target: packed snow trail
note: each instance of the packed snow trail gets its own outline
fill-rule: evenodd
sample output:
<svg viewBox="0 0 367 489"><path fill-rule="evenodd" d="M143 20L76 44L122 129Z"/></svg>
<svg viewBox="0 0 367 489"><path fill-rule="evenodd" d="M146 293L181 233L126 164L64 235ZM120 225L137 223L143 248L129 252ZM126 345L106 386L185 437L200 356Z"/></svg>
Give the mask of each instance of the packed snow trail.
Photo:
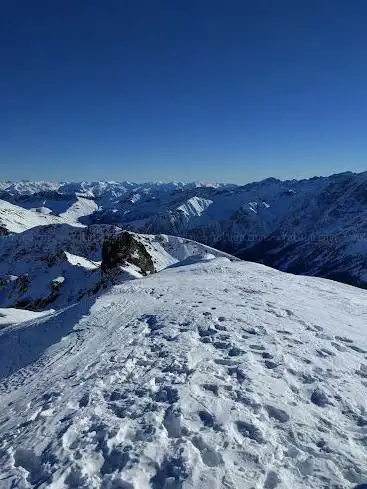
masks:
<svg viewBox="0 0 367 489"><path fill-rule="evenodd" d="M367 316L367 295L365 291L326 280L288 275L260 265L219 258L210 261L169 269L147 278L118 285L96 298L84 301L63 311L0 330L0 402L0 488L81 489L319 489L351 489L367 482L366 448L367 444L367 333L365 327Z"/></svg>

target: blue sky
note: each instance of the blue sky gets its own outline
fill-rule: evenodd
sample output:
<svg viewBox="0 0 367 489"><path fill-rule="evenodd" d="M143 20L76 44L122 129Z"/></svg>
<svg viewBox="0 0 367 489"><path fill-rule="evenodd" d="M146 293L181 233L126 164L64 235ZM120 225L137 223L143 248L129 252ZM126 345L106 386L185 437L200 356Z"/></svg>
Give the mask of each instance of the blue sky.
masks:
<svg viewBox="0 0 367 489"><path fill-rule="evenodd" d="M243 183L267 177L295 178L367 169L367 2L363 0L204 0L173 1L169 0L52 0L2 2L0 20L0 179L95 179L144 181L151 180L198 180Z"/></svg>

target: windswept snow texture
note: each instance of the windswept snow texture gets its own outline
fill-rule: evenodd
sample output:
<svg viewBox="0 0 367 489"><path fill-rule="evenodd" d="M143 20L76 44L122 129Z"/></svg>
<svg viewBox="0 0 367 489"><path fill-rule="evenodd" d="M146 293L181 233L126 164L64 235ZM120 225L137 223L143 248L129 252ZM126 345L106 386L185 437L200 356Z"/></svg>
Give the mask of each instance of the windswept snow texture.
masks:
<svg viewBox="0 0 367 489"><path fill-rule="evenodd" d="M321 279L288 275L260 265L214 257L197 263L169 268L147 278L118 284L96 299L90 298L52 315L0 329L0 485L1 489L290 489L355 489L367 483L366 447L367 443L367 335L366 330L367 298L366 291Z"/></svg>

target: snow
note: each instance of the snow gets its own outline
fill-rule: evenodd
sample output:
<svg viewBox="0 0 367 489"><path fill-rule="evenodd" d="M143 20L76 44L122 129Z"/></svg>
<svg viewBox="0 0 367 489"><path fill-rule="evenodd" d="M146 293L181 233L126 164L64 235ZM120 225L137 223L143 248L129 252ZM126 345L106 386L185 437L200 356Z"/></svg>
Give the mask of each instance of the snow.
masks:
<svg viewBox="0 0 367 489"><path fill-rule="evenodd" d="M3 200L0 200L0 227L4 228L11 233L19 233L36 226L55 224L65 222L60 218L43 213L40 213L17 206Z"/></svg>
<svg viewBox="0 0 367 489"><path fill-rule="evenodd" d="M98 268L102 262L98 261L93 261L85 258L65 251L65 254L68 262L73 265L82 267L88 270L94 270Z"/></svg>
<svg viewBox="0 0 367 489"><path fill-rule="evenodd" d="M65 277L61 276L59 276L52 280L52 284L55 286L58 286L64 283L65 279Z"/></svg>
<svg viewBox="0 0 367 489"><path fill-rule="evenodd" d="M72 489L289 489L354 488L367 482L366 451L367 401L367 296L365 291L323 279L292 276L260 265L217 257L167 269L146 278L122 283L49 316L2 328L0 334L0 404L5 407L0 413L0 489ZM167 246L171 237L160 239Z"/></svg>
<svg viewBox="0 0 367 489"><path fill-rule="evenodd" d="M58 224L66 223L78 227L84 227L79 221L80 218L90 215L99 208L94 200L81 198L79 196L76 201L65 211L56 216L51 214L52 210L44 206L27 209L0 199L0 227L4 228L11 233L19 233L31 228L43 225Z"/></svg>
<svg viewBox="0 0 367 489"><path fill-rule="evenodd" d="M83 217L88 216L92 214L98 209L98 206L94 200L78 197L77 201L70 206L67 210L59 215L66 222L70 224L74 224L78 223L80 218Z"/></svg>
<svg viewBox="0 0 367 489"><path fill-rule="evenodd" d="M60 186L60 183L49 181L36 181L22 180L24 181L12 182L3 182L0 187L3 192L5 190L13 195L31 195L38 192L53 191L57 190Z"/></svg>
<svg viewBox="0 0 367 489"><path fill-rule="evenodd" d="M196 196L194 196L184 203L180 205L177 209L183 211L186 216L190 217L201 216L205 211L213 202L212 200L208 199L201 198Z"/></svg>
<svg viewBox="0 0 367 489"><path fill-rule="evenodd" d="M50 310L39 312L29 311L24 309L8 308L0 308L0 328L7 326L11 324L15 324L34 319L38 318L43 316L53 314L54 310Z"/></svg>
<svg viewBox="0 0 367 489"><path fill-rule="evenodd" d="M134 234L145 246L152 257L155 264L155 268L159 271L170 266L190 259L197 260L197 256L201 259L210 259L210 256L219 257L224 257L235 260L233 256L197 242L188 239L175 236L162 235L144 235Z"/></svg>

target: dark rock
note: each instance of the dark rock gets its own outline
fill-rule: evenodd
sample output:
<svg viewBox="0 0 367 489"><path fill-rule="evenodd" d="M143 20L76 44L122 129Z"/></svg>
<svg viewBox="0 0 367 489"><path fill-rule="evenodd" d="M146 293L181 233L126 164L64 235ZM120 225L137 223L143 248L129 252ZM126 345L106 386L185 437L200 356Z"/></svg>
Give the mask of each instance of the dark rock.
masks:
<svg viewBox="0 0 367 489"><path fill-rule="evenodd" d="M127 232L123 232L116 236L104 239L102 250L102 261L101 268L103 273L105 274L118 269L118 265L125 265L128 263L132 264L140 268L142 274L146 275L155 271L154 264L151 256L142 243L131 234Z"/></svg>

